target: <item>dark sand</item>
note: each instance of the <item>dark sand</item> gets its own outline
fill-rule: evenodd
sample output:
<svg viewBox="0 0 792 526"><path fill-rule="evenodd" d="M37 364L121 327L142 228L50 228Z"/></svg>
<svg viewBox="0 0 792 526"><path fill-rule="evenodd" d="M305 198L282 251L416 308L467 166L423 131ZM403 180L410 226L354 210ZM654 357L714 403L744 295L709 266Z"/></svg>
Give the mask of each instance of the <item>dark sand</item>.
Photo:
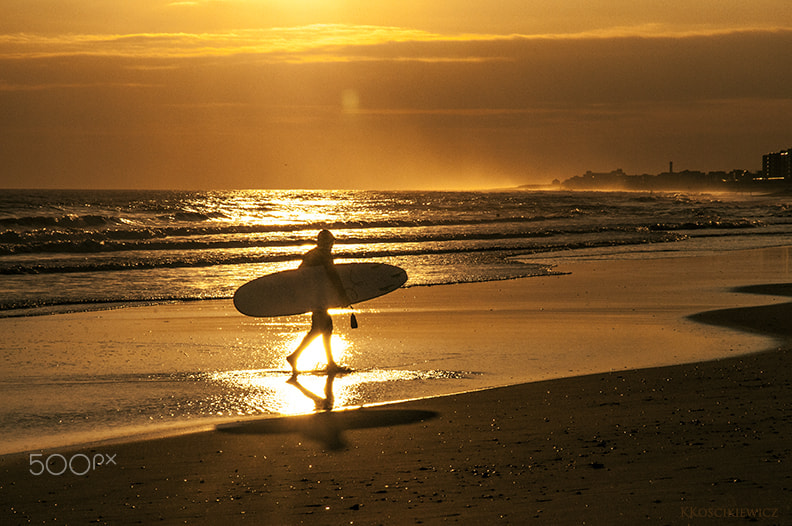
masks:
<svg viewBox="0 0 792 526"><path fill-rule="evenodd" d="M792 472L787 464L790 454L790 351L776 351L706 363L555 380L357 411L358 415L329 413L289 419L290 423L241 434L215 431L151 441L72 450L90 455L115 453L115 463L83 476L31 476L28 455L7 456L2 463L3 524L49 521L67 523L217 523L221 521L278 524L374 524L435 523L445 521L522 523L532 518L547 524L634 524L645 518L656 524L747 522L732 516L758 514L761 524L791 524Z"/></svg>
<svg viewBox="0 0 792 526"><path fill-rule="evenodd" d="M792 524L792 471L788 464L792 447L790 350L792 303L715 310L694 315L699 322L752 331L777 339L774 350L708 362L579 376L362 409L266 420L175 437L61 449L43 455L113 455L114 462L83 475L32 475L29 453L0 456L0 523L151 523L359 524L468 523L607 524ZM786 294L790 285L771 284L746 292Z"/></svg>

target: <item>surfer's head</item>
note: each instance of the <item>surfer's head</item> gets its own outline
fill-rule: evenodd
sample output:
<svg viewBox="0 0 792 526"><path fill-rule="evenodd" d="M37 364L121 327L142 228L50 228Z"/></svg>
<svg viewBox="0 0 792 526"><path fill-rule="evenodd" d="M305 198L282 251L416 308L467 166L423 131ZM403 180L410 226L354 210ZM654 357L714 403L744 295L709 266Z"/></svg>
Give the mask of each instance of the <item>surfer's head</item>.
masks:
<svg viewBox="0 0 792 526"><path fill-rule="evenodd" d="M319 232L317 238L317 246L324 248L330 248L333 246L335 239L332 233L328 230L324 229Z"/></svg>

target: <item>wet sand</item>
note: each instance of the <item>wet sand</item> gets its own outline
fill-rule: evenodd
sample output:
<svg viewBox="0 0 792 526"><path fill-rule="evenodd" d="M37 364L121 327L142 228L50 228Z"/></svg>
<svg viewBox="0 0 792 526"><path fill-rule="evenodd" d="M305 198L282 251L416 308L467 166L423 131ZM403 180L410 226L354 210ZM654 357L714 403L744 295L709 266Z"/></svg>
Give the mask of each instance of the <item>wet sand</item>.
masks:
<svg viewBox="0 0 792 526"><path fill-rule="evenodd" d="M566 313L576 312L574 332L597 346L603 318L609 320L608 329L638 338L635 317L661 319L666 331L692 331L688 323L724 340L745 342L731 357L689 364L596 373L376 407L257 421L168 438L103 444L42 452L72 459L80 472L87 457L106 463L83 475L31 475L30 454L0 456L0 511L3 523L55 521L65 523L216 523L220 521L284 524L386 524L451 522L585 524L720 524L753 519L763 525L792 523L792 472L787 464L790 454L790 329L789 276L777 268L787 250L733 254L710 268L687 261L621 262L575 265L572 275L591 284L577 295L555 296L545 301L544 324L549 333L562 331L565 323L553 324ZM508 282L471 287L436 287L416 292L415 308L435 302L461 301L470 291L519 290L525 283ZM503 334L497 345L515 345L514 318L503 313L528 299L507 293L487 300L501 305L490 334ZM432 320L439 339L454 337L455 325L436 317ZM562 276L541 282L526 280L534 290L568 282ZM651 290L665 292L666 302L658 302ZM744 271L744 263L753 262L754 273ZM630 296L643 308L627 307ZM612 345L629 345L631 340L613 340ZM579 314L588 310L600 314L591 318ZM683 357L696 353L675 349Z"/></svg>

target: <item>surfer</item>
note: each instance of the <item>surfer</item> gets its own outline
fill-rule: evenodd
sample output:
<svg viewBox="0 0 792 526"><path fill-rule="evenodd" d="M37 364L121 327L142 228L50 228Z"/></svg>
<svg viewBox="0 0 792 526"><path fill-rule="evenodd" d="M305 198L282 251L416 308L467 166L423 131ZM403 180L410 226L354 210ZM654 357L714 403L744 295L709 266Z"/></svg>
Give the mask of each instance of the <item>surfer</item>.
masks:
<svg viewBox="0 0 792 526"><path fill-rule="evenodd" d="M317 239L317 246L304 254L300 268L323 265L331 282L336 289L345 307L351 304L344 288L340 277L333 263L332 249L335 239L332 233L326 229L319 232ZM326 308L313 311L311 319L311 328L295 351L286 358L287 361L292 368L293 375L297 374L296 364L299 356L310 343L318 336L322 336L327 358L327 372L339 371L339 367L333 359L331 347L331 338L333 331L332 319Z"/></svg>

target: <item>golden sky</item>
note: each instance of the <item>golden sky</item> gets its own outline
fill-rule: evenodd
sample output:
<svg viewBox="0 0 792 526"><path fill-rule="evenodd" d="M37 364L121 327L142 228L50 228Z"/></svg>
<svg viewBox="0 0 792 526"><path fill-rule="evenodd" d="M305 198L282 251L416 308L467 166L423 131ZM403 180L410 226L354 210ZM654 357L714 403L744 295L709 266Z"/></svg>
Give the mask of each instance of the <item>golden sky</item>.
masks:
<svg viewBox="0 0 792 526"><path fill-rule="evenodd" d="M609 0L393 1L237 0L0 0L0 187L115 188L468 188L551 182L585 172L621 168L630 173L659 173L673 160L675 168L704 170L759 169L763 153L792 147L792 15L785 0Z"/></svg>

